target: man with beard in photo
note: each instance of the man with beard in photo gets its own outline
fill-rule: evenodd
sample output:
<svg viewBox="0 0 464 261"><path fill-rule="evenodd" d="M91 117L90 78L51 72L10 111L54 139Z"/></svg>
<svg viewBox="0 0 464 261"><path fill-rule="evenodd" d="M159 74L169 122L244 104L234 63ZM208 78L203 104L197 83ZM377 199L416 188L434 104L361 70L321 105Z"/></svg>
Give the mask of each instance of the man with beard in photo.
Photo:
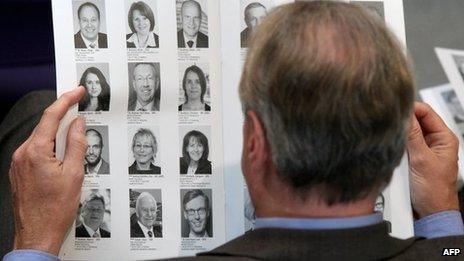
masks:
<svg viewBox="0 0 464 261"><path fill-rule="evenodd" d="M87 150L85 156L85 160L86 162L84 170L85 170L85 174L109 174L109 165L101 156L103 145L102 136L97 130L93 129L88 129L86 132L86 137L88 145L87 146Z"/></svg>

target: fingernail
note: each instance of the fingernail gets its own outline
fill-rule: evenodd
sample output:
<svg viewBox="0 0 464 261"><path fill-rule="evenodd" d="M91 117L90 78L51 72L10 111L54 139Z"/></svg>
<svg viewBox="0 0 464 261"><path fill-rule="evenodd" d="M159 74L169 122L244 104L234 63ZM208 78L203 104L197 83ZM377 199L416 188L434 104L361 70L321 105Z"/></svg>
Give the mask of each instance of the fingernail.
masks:
<svg viewBox="0 0 464 261"><path fill-rule="evenodd" d="M76 121L77 121L76 124L76 128L78 132L83 133L84 133L86 126L86 124L84 119L80 117L78 117Z"/></svg>

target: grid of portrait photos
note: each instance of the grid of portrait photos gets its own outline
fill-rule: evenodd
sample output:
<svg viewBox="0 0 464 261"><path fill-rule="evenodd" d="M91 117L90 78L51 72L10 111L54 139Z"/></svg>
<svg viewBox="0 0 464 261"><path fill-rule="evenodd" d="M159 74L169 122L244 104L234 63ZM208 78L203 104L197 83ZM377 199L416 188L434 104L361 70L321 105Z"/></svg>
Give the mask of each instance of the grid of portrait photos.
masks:
<svg viewBox="0 0 464 261"><path fill-rule="evenodd" d="M85 88L85 95L69 115L85 117L87 123L86 134L88 145L85 158L81 205L73 229L64 242L60 256L66 259L132 259L143 260L193 254L211 249L240 234L253 228L255 218L254 209L240 175L239 159L242 116L237 91L241 71L252 33L274 7L293 0L169 0L52 0L57 76L57 90L59 94L81 85ZM385 1L357 1L383 18ZM57 137L57 156L64 154L66 128L60 128ZM224 173L233 175L239 189L229 194L225 193L231 185L224 182ZM65 127L73 117L64 117ZM244 207L244 215L236 213ZM227 227L236 220L235 226ZM225 210L234 205L232 211Z"/></svg>
<svg viewBox="0 0 464 261"><path fill-rule="evenodd" d="M222 154L213 146L221 144L220 112L214 106L220 98L220 78L219 45L212 42L212 37L218 39L219 3L212 0L175 0L171 1L149 0L53 0L53 4L57 67L58 94L71 89L60 85L84 86L85 94L76 107L75 115L85 118L87 126L85 133L88 145L85 156L82 198L73 231L64 243L62 254L72 258L88 258L114 249L113 242L127 242L127 247L115 250L141 259L179 255L191 255L199 251L205 251L224 241L225 233L213 231L213 209L219 209L215 217L224 216L223 195L216 200L213 187L222 186L222 169L218 168ZM210 25L211 7L214 13L214 25ZM172 242L178 241L179 248L172 248ZM74 72L69 82L69 71ZM60 147L60 138L58 133L57 143ZM119 203L111 205L111 200Z"/></svg>

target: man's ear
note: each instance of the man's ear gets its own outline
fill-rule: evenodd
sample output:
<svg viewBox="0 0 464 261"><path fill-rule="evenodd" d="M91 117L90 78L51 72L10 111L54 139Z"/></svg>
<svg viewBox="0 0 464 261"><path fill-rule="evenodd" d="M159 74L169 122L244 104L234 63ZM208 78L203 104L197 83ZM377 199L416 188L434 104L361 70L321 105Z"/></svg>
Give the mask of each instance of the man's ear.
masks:
<svg viewBox="0 0 464 261"><path fill-rule="evenodd" d="M183 214L185 219L188 220L188 216L185 210L183 210Z"/></svg>
<svg viewBox="0 0 464 261"><path fill-rule="evenodd" d="M244 145L243 143L244 156L248 157L248 159L255 163L263 163L269 159L270 153L268 144L266 139L265 130L261 121L255 111L250 110L246 112L246 118L244 124Z"/></svg>
<svg viewBox="0 0 464 261"><path fill-rule="evenodd" d="M270 148L267 141L264 128L260 119L254 110L247 111L243 129L243 136L242 169L246 180L249 186L252 186L265 183L265 177L271 166L270 157L271 155Z"/></svg>

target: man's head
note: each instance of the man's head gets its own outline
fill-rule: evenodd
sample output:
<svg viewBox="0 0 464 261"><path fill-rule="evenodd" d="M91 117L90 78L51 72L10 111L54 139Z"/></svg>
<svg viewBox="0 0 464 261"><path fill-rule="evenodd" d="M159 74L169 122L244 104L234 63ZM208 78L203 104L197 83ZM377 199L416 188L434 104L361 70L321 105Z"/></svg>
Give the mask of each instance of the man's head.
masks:
<svg viewBox="0 0 464 261"><path fill-rule="evenodd" d="M151 229L151 228L154 224L156 220L157 210L157 203L155 199L150 193L146 192L142 192L137 199L136 204L136 215L138 219L147 229Z"/></svg>
<svg viewBox="0 0 464 261"><path fill-rule="evenodd" d="M192 38L196 37L200 28L201 20L201 7L199 3L193 0L187 0L182 3L181 10L181 16L183 32L189 37Z"/></svg>
<svg viewBox="0 0 464 261"><path fill-rule="evenodd" d="M284 184L287 197L306 201L309 197L329 205L354 202L361 199L372 198L372 206L380 188L388 183L394 169L399 163L405 148L406 132L414 98L414 84L409 65L401 47L384 22L359 6L338 2L319 1L315 2L300 2L275 8L257 29L251 43L240 84L240 96L245 115L244 138L242 166L257 212L260 203L266 201L263 195L272 196L261 192L277 184Z"/></svg>
<svg viewBox="0 0 464 261"><path fill-rule="evenodd" d="M132 81L134 90L136 94L137 101L143 106L147 105L154 100L155 95L158 91L159 87L159 68L152 63L137 63L133 70L133 77Z"/></svg>
<svg viewBox="0 0 464 261"><path fill-rule="evenodd" d="M189 225L190 232L198 236L204 236L206 232L207 222L209 215L209 198L204 194L202 190L196 189L195 190L191 190L186 193L183 198L183 209L184 217L187 221Z"/></svg>
<svg viewBox="0 0 464 261"><path fill-rule="evenodd" d="M103 222L103 219L105 211L105 202L104 198L100 195L95 193L93 193L86 198L83 204L82 213L83 223L95 231L99 228Z"/></svg>
<svg viewBox="0 0 464 261"><path fill-rule="evenodd" d="M263 20L267 14L267 10L266 10L265 6L260 3L256 2L253 2L246 6L245 10L244 11L244 16L245 22L248 28L253 29L259 25Z"/></svg>
<svg viewBox="0 0 464 261"><path fill-rule="evenodd" d="M86 2L79 6L77 13L78 17L80 30L83 37L90 41L96 41L100 28L100 13L98 8L94 3Z"/></svg>
<svg viewBox="0 0 464 261"><path fill-rule="evenodd" d="M102 138L101 134L96 130L94 129L88 129L86 132L86 137L88 145L85 157L87 164L91 166L95 166L100 162L103 145Z"/></svg>

